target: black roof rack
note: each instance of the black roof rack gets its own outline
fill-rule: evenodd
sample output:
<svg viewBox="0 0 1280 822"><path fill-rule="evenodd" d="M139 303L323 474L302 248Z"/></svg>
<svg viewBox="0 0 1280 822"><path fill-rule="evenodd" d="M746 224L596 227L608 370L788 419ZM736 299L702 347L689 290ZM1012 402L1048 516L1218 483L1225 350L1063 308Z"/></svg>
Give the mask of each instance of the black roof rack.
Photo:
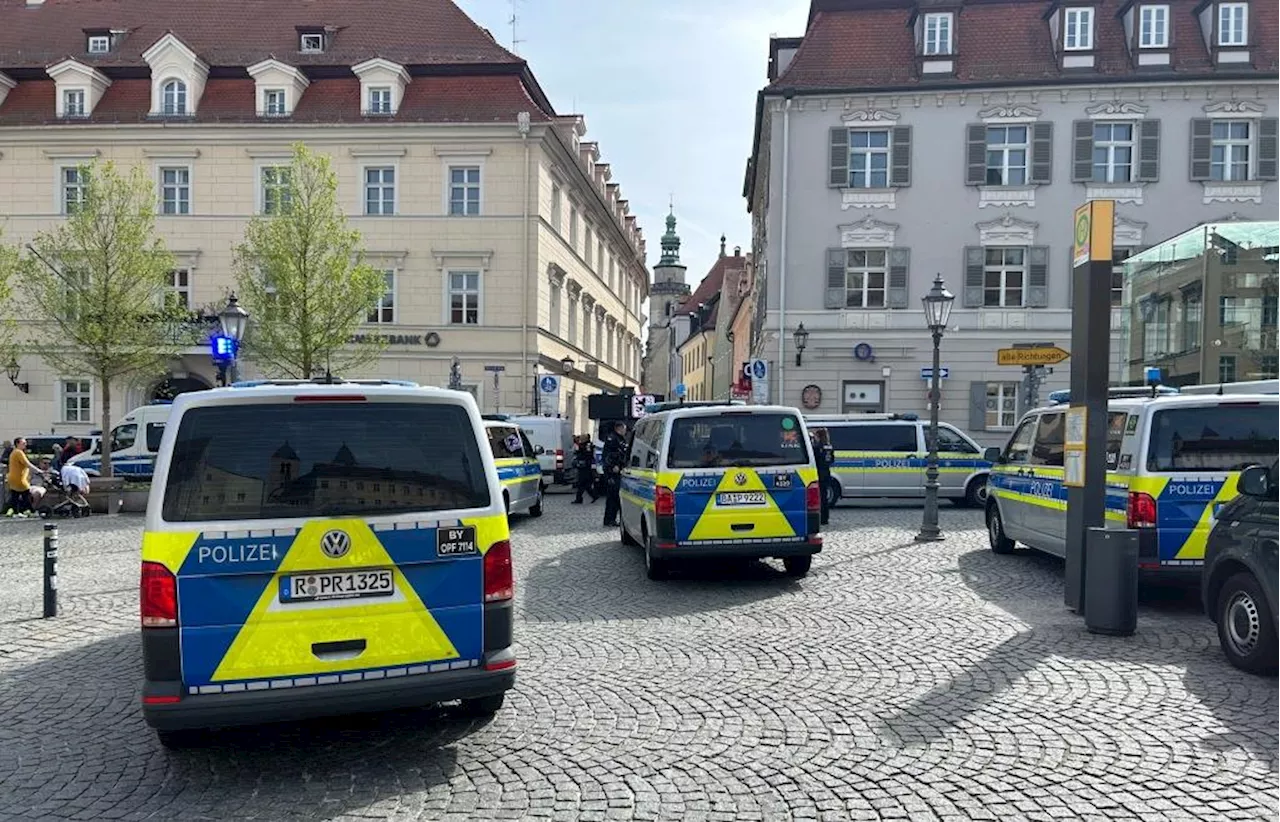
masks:
<svg viewBox="0 0 1280 822"><path fill-rule="evenodd" d="M306 380L302 379L270 379L239 381L232 384L231 388L248 388L264 386L336 385L391 386L411 387L415 388L420 387L417 383L411 381L383 379L359 379L347 380L329 375Z"/></svg>

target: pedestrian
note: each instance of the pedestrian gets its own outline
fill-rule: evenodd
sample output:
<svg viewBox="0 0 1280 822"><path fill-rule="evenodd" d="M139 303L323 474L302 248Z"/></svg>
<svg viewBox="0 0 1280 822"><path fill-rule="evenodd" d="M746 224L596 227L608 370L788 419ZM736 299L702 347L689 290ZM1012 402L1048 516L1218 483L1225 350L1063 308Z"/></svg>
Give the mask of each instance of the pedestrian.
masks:
<svg viewBox="0 0 1280 822"><path fill-rule="evenodd" d="M51 462L47 457L43 457L38 460L37 471L30 476L30 489L32 510L37 510L47 492L48 476L51 470Z"/></svg>
<svg viewBox="0 0 1280 822"><path fill-rule="evenodd" d="M573 465L576 471L575 485L576 489L576 496L571 504L582 504L584 494L590 495L592 503L598 501L599 496L594 489L594 445L588 435L579 435L576 439L576 443L573 458Z"/></svg>
<svg viewBox="0 0 1280 822"><path fill-rule="evenodd" d="M835 461L834 450L831 445L829 432L828 428L816 428L811 431L811 439L814 450L814 457L818 472L821 506L821 524L825 525L829 523L830 509L830 489L832 478L832 467Z"/></svg>
<svg viewBox="0 0 1280 822"><path fill-rule="evenodd" d="M606 497L603 525L607 527L617 527L620 510L620 495L621 473L626 457L626 446L625 439L626 427L624 423L618 421L604 444L602 458Z"/></svg>
<svg viewBox="0 0 1280 822"><path fill-rule="evenodd" d="M23 437L19 437L14 440L13 449L8 460L7 482L10 498L6 516L25 517L32 508L30 476L33 465L26 454L27 440Z"/></svg>
<svg viewBox="0 0 1280 822"><path fill-rule="evenodd" d="M83 450L80 442L78 438L74 436L67 436L53 464L54 468L59 470L75 456Z"/></svg>

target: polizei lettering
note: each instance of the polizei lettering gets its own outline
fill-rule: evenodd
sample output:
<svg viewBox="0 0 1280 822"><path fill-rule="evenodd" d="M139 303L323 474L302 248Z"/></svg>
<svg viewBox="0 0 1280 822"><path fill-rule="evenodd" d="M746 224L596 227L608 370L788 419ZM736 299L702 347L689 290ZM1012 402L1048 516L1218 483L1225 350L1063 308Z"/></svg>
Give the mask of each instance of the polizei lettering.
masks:
<svg viewBox="0 0 1280 822"><path fill-rule="evenodd" d="M1166 487L1165 494L1171 496L1193 498L1211 498L1217 495L1219 486L1212 483L1199 483L1171 482Z"/></svg>
<svg viewBox="0 0 1280 822"><path fill-rule="evenodd" d="M202 564L208 563L221 564L278 561L280 557L275 543L247 543L227 545L203 545L198 548L198 561Z"/></svg>

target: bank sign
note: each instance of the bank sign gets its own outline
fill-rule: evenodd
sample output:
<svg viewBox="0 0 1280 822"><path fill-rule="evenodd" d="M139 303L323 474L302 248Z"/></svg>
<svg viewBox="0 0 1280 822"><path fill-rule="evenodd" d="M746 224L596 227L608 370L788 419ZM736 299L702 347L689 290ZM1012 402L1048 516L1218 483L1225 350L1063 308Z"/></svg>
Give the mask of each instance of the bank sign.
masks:
<svg viewBox="0 0 1280 822"><path fill-rule="evenodd" d="M418 346L437 347L440 342L440 336L435 332L430 332L426 334L359 334L349 337L349 343L355 345L371 343L378 344L404 346Z"/></svg>

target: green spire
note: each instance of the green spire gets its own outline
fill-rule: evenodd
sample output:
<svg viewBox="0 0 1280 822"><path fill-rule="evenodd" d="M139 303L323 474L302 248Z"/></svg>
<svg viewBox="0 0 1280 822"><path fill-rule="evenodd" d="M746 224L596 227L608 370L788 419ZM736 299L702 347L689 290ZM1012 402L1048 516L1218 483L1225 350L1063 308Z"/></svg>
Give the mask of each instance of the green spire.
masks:
<svg viewBox="0 0 1280 822"><path fill-rule="evenodd" d="M661 238L661 256L657 264L659 267L680 265L679 252L681 241L676 232L676 219L672 209L666 219L666 231Z"/></svg>

